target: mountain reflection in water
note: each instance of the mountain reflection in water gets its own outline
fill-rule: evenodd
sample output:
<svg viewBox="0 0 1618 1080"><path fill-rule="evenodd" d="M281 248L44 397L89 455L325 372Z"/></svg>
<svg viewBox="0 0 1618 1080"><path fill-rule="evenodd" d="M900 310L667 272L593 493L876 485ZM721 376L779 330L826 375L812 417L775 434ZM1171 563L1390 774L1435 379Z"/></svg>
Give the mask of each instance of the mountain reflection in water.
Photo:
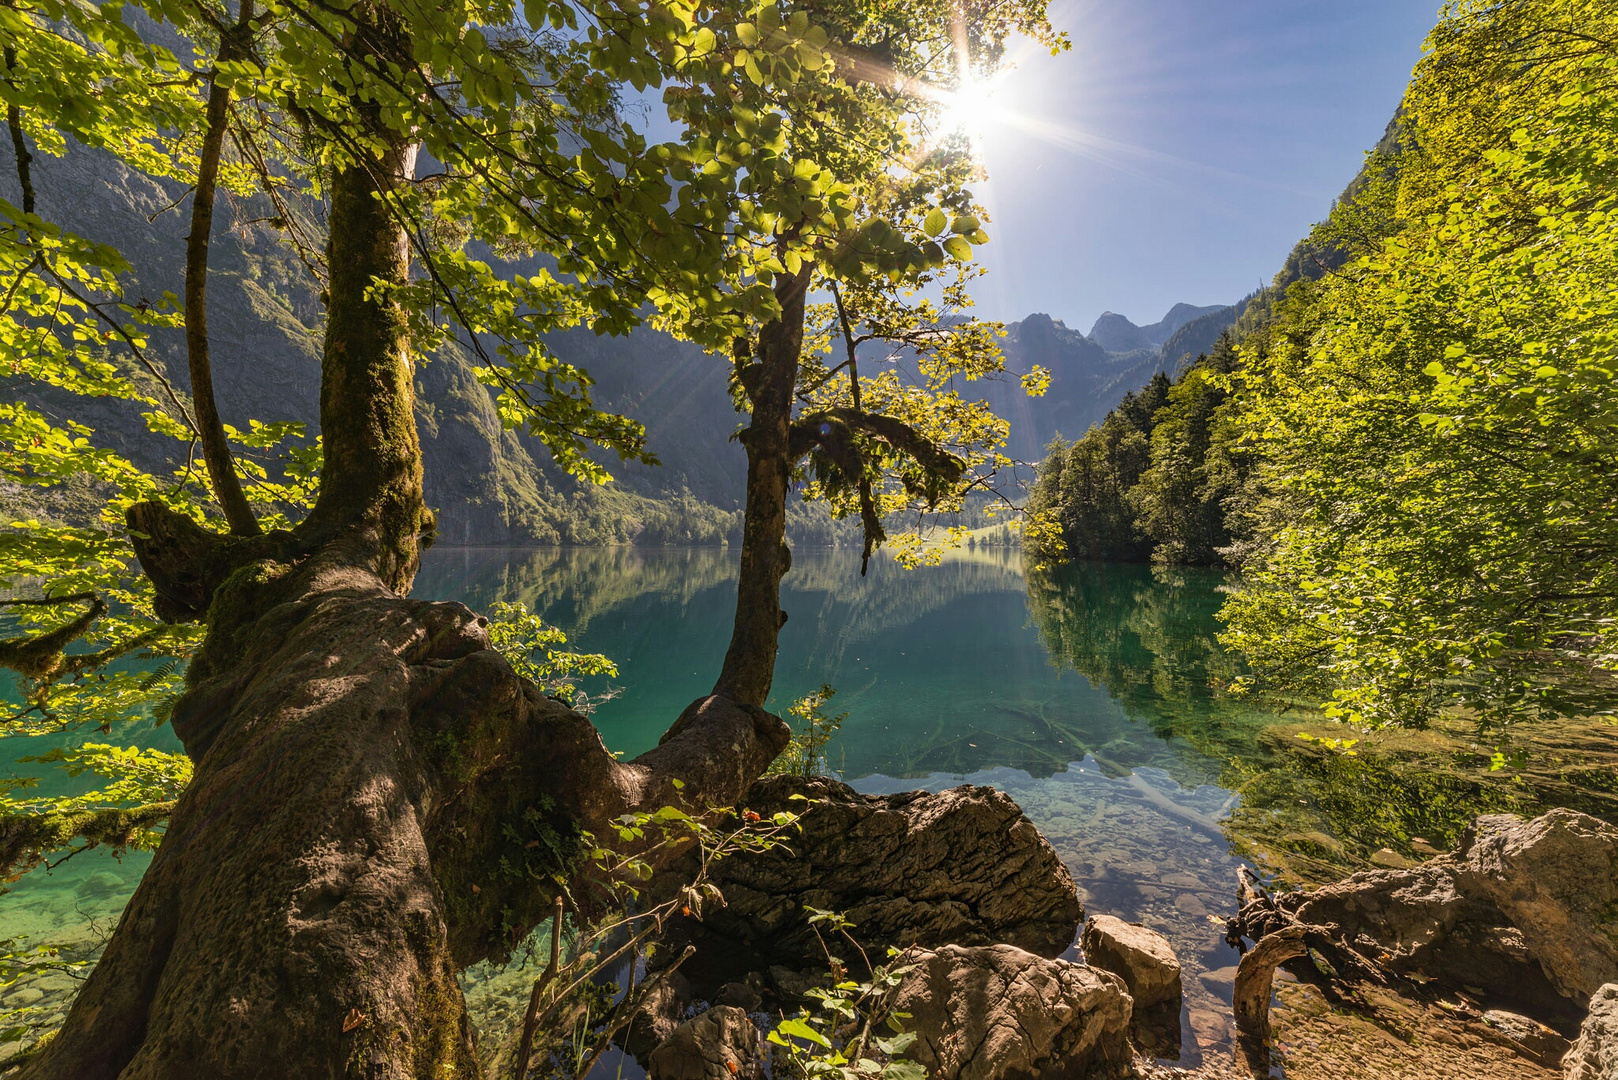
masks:
<svg viewBox="0 0 1618 1080"><path fill-rule="evenodd" d="M1087 909L1145 923L1169 935L1186 971L1181 1064L1229 1046L1229 1001L1237 955L1223 943L1222 919L1235 909L1234 868L1249 861L1284 884L1330 881L1369 863L1450 846L1475 813L1505 810L1532 815L1563 804L1618 822L1618 780L1610 729L1594 722L1535 725L1513 735L1523 756L1511 770L1488 771L1493 745L1454 725L1366 737L1351 756L1296 737L1300 733L1355 736L1305 710L1279 715L1214 691L1239 671L1217 643L1221 575L1203 571L1165 573L1138 566L1082 564L1025 574L1019 552L998 549L958 552L937 566L907 571L879 558L862 578L853 551L799 549L783 588L786 611L772 711L827 682L840 690L831 707L850 716L829 751L832 766L867 793L987 783L1010 793L1061 854L1079 884ZM414 595L464 601L477 610L497 600L520 600L571 635L573 647L613 658L624 690L593 716L610 747L631 756L651 746L687 703L709 691L728 642L734 598L735 553L722 549L487 549L433 549L425 559ZM150 858L91 850L54 869L27 874L0 897L0 936L65 945L73 959L93 960ZM40 986L39 1022L54 1028L74 987ZM132 726L134 740L174 749L167 727ZM489 999L495 981L471 972L472 1008ZM10 740L15 756L40 751L30 740ZM523 1000L522 972L507 971Z"/></svg>

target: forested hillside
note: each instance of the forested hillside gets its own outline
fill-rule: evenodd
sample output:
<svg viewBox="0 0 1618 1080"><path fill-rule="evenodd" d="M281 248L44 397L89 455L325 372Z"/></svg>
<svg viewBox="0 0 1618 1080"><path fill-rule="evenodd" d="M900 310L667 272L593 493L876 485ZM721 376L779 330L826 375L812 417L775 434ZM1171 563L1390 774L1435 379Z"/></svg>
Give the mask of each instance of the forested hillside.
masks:
<svg viewBox="0 0 1618 1080"><path fill-rule="evenodd" d="M658 466L597 455L616 478L609 487L582 484L554 465L541 442L503 427L489 388L476 377L477 359L455 345L440 348L418 371L416 411L427 466L427 501L435 508L441 544L562 543L721 543L738 537L746 457L733 438L727 364L690 343L643 326L624 336L601 336L584 327L553 332L547 339L558 357L589 372L602 407L641 421ZM225 423L246 431L249 420L301 425L289 444L263 450L262 463L275 473L291 445L308 446L318 434L319 344L323 314L314 279L275 226L277 215L261 200L229 200L215 217L213 246L219 274L211 290L217 397ZM1014 374L1042 365L1053 373L1051 394L1031 399L1011 380L984 383L982 392L1011 423L1010 455L1031 462L1054 433L1099 419L1130 386L1184 357L1208 327L1229 325L1234 309L1177 305L1159 322L1140 328L1109 312L1086 337L1040 314L1010 325L1002 344ZM73 145L62 158L39 156L34 165L40 213L116 243L136 268L137 287L154 304L181 284L184 252L181 185L141 174L105 151ZM152 432L134 404L109 396L85 419L109 444L147 470L167 472L185 467L173 438ZM13 511L66 522L88 521L100 503L80 486L14 488L6 494ZM181 394L190 390L180 329L157 328L147 353L157 372ZM853 526L794 504L792 534L808 543L856 543ZM17 381L11 392L60 417L69 400ZM0 191L15 185L14 151L0 139ZM1097 342L1111 324L1123 332L1130 347L1110 350ZM324 228L321 207L310 205L301 224L316 239Z"/></svg>
<svg viewBox="0 0 1618 1080"><path fill-rule="evenodd" d="M1618 16L1608 4L1548 2L1452 8L1430 38L1398 117L1327 219L1299 245L1270 288L1248 300L1230 332L1174 380L1141 389L1075 443L1053 442L1037 483L1034 545L1044 555L1226 565L1244 572L1226 608L1227 640L1255 665L1251 684L1329 693L1332 711L1359 722L1422 722L1440 708L1463 706L1485 721L1613 707L1615 509L1618 505L1618 233L1618 52Z"/></svg>

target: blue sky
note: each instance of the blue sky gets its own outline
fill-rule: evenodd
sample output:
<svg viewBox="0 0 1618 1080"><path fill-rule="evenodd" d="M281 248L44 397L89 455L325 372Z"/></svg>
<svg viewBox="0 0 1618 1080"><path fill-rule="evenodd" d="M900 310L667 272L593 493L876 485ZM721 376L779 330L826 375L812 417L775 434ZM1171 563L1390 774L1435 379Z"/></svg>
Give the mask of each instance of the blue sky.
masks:
<svg viewBox="0 0 1618 1080"><path fill-rule="evenodd" d="M1173 303L1230 303L1270 279L1295 241L1326 212L1391 118L1437 13L1437 0L1054 0L1052 19L1074 41L1072 50L1057 57L1029 55L995 87L982 149L990 179L979 190L993 217L990 246L980 249L991 272L976 284L979 315L1011 320L1039 310L1085 332L1103 310L1115 310L1142 324L1157 320Z"/></svg>

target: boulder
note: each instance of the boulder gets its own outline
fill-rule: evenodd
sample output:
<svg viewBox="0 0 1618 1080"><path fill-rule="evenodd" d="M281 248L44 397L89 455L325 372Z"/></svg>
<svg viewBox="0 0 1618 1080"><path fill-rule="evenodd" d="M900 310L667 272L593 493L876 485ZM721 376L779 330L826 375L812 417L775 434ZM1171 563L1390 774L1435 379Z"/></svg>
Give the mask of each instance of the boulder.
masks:
<svg viewBox="0 0 1618 1080"><path fill-rule="evenodd" d="M664 976L645 992L624 1034L621 1045L638 1060L644 1061L651 1051L669 1039L680 1026L691 1004L692 994L690 986L684 976L677 971Z"/></svg>
<svg viewBox="0 0 1618 1080"><path fill-rule="evenodd" d="M764 815L803 808L799 795L811 800L799 833L771 851L732 855L713 866L711 878L725 896L724 908L704 913L702 921L677 920L669 940L688 939L700 946L692 971L711 970L716 953L728 958L732 971L712 971L715 985L745 970L764 971L777 964L801 971L825 971L823 947L808 920L808 908L838 911L854 924L853 933L864 947L1010 944L1040 956L1055 957L1071 946L1084 914L1073 879L1058 855L1010 797L989 787L964 786L942 792L867 796L835 781L781 776L763 779L749 792L745 807Z"/></svg>
<svg viewBox="0 0 1618 1080"><path fill-rule="evenodd" d="M1599 988L1589 1001L1589 1010L1577 1040L1562 1061L1565 1080L1618 1080L1618 983L1609 983Z"/></svg>
<svg viewBox="0 0 1618 1080"><path fill-rule="evenodd" d="M1090 918L1085 927L1082 940L1085 957L1089 964L1121 976L1139 1010L1171 1003L1177 1006L1182 996L1181 966L1168 941L1164 936L1139 924L1126 922L1113 916L1099 915Z"/></svg>
<svg viewBox="0 0 1618 1080"><path fill-rule="evenodd" d="M743 1009L733 1006L716 1006L679 1025L667 1039L648 1054L645 1067L649 1080L757 1080L762 1076L762 1041L757 1028Z"/></svg>
<svg viewBox="0 0 1618 1080"><path fill-rule="evenodd" d="M1618 981L1618 832L1618 827L1577 811L1558 808L1527 823L1513 815L1488 815L1477 818L1464 836L1455 858L1465 860L1460 882L1463 892L1489 900L1520 930L1527 949L1563 996L1586 1000L1606 983Z"/></svg>
<svg viewBox="0 0 1618 1080"><path fill-rule="evenodd" d="M1490 1029L1520 1053L1548 1068L1556 1068L1570 1047L1569 1041L1559 1033L1531 1018L1507 1011L1493 1009L1482 1013L1482 1020Z"/></svg>
<svg viewBox="0 0 1618 1080"><path fill-rule="evenodd" d="M896 992L893 1008L911 1014L905 1026L919 1037L905 1054L927 1069L931 1080L1030 1080L1043 1076L1094 1077L1126 1075L1131 1057L1127 1034L1132 1002L1122 980L1109 972L1065 961L1048 959L1008 945L965 947L953 945L915 955L914 966Z"/></svg>
<svg viewBox="0 0 1618 1080"><path fill-rule="evenodd" d="M1397 971L1499 996L1537 1015L1565 1015L1607 981L1618 981L1618 828L1576 811L1557 809L1530 821L1511 815L1480 816L1468 829L1457 850L1408 869L1363 872L1329 886L1280 898L1281 904L1302 922L1327 927L1333 935Z"/></svg>

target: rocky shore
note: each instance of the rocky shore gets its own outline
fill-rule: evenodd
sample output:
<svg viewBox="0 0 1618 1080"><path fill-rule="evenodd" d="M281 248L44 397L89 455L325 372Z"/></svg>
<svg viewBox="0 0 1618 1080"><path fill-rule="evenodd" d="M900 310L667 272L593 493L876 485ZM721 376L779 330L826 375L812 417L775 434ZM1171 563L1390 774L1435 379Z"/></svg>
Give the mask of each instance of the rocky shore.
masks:
<svg viewBox="0 0 1618 1080"><path fill-rule="evenodd" d="M789 847L728 858L714 875L726 905L667 923L645 978L677 956L687 961L658 986L619 1040L617 1067L658 1080L745 1080L770 1074L767 1031L813 1001L834 966L851 977L893 947L906 971L889 1004L917 1037L903 1053L935 1080L1032 1080L1036 1077L1244 1080L1280 1069L1292 1080L1618 1080L1618 828L1574 810L1555 810L1534 819L1492 814L1477 819L1454 850L1409 866L1364 872L1322 887L1271 895L1249 877L1222 907L1214 895L1194 917L1207 926L1208 949L1186 964L1159 930L1084 909L1073 874L1009 795L988 787L864 796L835 781L776 777L757 784L743 809L765 814L810 802ZM468 982L468 1003L490 1045L519 1026L534 971L518 964ZM63 955L7 987L0 1001L47 1029L77 991L75 972L94 956ZM1211 989L1261 986L1267 1033L1241 1022ZM1182 1048L1208 1045L1199 1028L1246 1026L1227 1053L1181 1059ZM841 911L851 923L846 943L810 924L814 911ZM1232 959L1223 973L1206 967L1222 950Z"/></svg>
<svg viewBox="0 0 1618 1080"><path fill-rule="evenodd" d="M1289 1077L1492 1078L1618 1078L1618 829L1590 816L1562 809L1529 821L1506 814L1479 818L1455 850L1413 866L1362 873L1323 888L1271 896L1248 882L1240 912L1234 888L1224 927L1208 912L1210 944L1222 936L1241 952L1230 979L1262 999L1263 1027L1238 1012L1239 1047L1227 1058L1177 1066L1187 1009L1182 964L1163 935L1100 912L1085 918L1070 872L1008 797L987 787L868 797L833 781L775 778L754 789L748 805L764 814L800 794L814 801L793 850L737 857L719 873L726 909L669 926L664 957L695 950L667 993L637 1021L627 1045L655 1080L690 1080L762 1073L765 1045L737 1038L739 1015L765 1025L804 1006L809 989L826 983L827 953L809 925L806 910L842 910L866 955L894 947L911 966L899 995L918 1039L906 1053L938 1080L1018 1080L1039 1076L1248 1078L1282 1066ZM1276 934L1296 944L1278 953Z"/></svg>

